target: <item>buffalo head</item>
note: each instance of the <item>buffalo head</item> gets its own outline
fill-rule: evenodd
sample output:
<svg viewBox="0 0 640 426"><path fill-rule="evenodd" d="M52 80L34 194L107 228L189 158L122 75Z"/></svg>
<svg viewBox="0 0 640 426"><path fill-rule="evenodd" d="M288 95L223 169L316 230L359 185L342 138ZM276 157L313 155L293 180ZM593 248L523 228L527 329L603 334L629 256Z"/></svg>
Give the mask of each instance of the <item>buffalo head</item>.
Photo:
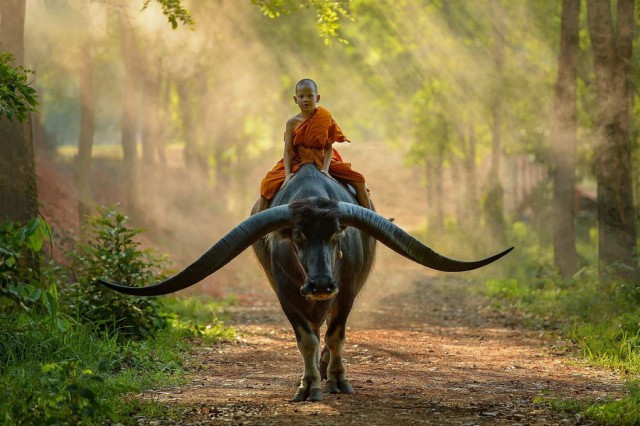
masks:
<svg viewBox="0 0 640 426"><path fill-rule="evenodd" d="M299 266L304 277L304 282L300 290L301 295L308 300L326 300L336 295L339 290L335 274L337 264L343 256L340 245L340 241L346 232L346 228L340 224L340 210L336 202L319 198L292 202L289 206L291 227L281 232L290 242Z"/></svg>
<svg viewBox="0 0 640 426"><path fill-rule="evenodd" d="M439 254L423 244L390 221L373 211L353 204L312 197L268 209L248 218L231 231L197 260L178 274L164 281L151 286L138 288L118 285L101 280L97 281L114 290L127 294L142 296L154 296L172 293L192 286L225 265L260 238L272 232L280 231L285 235L289 232L293 248L308 279L301 290L305 296L316 294L315 298L331 296L338 290L331 284L333 267L340 256L339 240L346 227L357 228L407 258L432 269L447 272L469 271L490 264L510 252L511 248L484 259L470 262L452 259Z"/></svg>

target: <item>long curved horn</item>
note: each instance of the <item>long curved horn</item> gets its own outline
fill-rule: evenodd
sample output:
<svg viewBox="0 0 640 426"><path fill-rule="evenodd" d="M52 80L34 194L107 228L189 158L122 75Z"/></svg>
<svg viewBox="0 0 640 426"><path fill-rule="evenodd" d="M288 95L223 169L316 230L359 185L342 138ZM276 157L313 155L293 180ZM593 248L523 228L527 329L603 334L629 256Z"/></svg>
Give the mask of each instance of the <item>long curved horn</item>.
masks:
<svg viewBox="0 0 640 426"><path fill-rule="evenodd" d="M423 244L387 219L372 211L356 205L340 202L339 207L341 214L340 220L342 224L358 228L369 234L396 252L420 264L436 270L448 272L461 272L476 269L492 263L510 252L513 247L482 260L467 262L448 258L439 254Z"/></svg>
<svg viewBox="0 0 640 426"><path fill-rule="evenodd" d="M267 209L254 215L243 221L206 252L197 260L178 274L166 280L147 287L132 287L119 285L101 280L96 281L109 288L125 294L140 296L157 296L172 293L190 287L224 266L261 237L271 232L284 228L289 225L289 206L285 205Z"/></svg>

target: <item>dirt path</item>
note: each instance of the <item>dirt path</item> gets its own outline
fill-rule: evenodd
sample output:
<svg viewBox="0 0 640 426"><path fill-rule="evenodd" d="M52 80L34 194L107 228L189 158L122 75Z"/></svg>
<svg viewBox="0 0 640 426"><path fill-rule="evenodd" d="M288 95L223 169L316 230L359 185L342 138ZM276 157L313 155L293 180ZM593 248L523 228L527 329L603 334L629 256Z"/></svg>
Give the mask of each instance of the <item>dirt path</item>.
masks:
<svg viewBox="0 0 640 426"><path fill-rule="evenodd" d="M191 383L179 389L167 390L153 396L168 404L185 404L183 424L205 424L225 422L232 424L450 424L589 424L578 417L565 418L533 400L538 397L571 398L590 400L616 395L622 389L617 374L583 365L567 354L565 342L544 339L540 333L516 328L489 308L481 298L466 295L465 284L458 278L444 277L432 278L421 272L402 290L386 294L369 294L356 306L344 351L348 376L356 391L356 395L326 395L323 403L291 403L302 367L293 335L273 296L266 291L254 299L261 302L235 308L234 321L242 336L237 342L213 347L195 347L190 358Z"/></svg>

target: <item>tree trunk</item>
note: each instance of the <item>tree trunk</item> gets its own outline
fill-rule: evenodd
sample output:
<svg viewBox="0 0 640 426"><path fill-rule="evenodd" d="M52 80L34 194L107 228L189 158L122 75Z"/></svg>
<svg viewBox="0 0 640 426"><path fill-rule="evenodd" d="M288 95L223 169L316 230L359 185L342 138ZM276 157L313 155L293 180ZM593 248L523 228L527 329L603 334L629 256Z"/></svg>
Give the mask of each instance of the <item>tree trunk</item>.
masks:
<svg viewBox="0 0 640 426"><path fill-rule="evenodd" d="M492 0L491 6L494 17L493 25L494 43L493 57L495 63L494 74L500 85L494 89L492 104L492 145L491 166L484 200L483 211L485 218L485 223L491 232L498 241L504 241L504 192L501 180L501 162L502 150L501 135L502 117L501 106L502 92L500 88L502 83L504 72L504 11L497 0Z"/></svg>
<svg viewBox="0 0 640 426"><path fill-rule="evenodd" d="M85 223L86 218L90 213L90 206L92 198L91 194L90 175L94 131L95 113L95 100L93 86L93 61L91 55L91 42L87 40L82 45L80 51L79 71L81 111L81 115L80 132L78 142L78 155L76 159L75 182L76 192L78 199L78 206L79 222L81 225Z"/></svg>
<svg viewBox="0 0 640 426"><path fill-rule="evenodd" d="M465 194L464 181L465 183L464 159L453 155L449 162L451 173L452 188L454 203L453 207L454 211L454 215L458 228L466 228L466 217Z"/></svg>
<svg viewBox="0 0 640 426"><path fill-rule="evenodd" d="M500 178L500 161L502 153L501 136L501 107L502 93L498 86L494 92L494 97L492 101L492 161L490 175L491 185L501 185ZM493 29L494 39L494 49L493 54L495 65L495 76L500 85L502 84L502 77L504 73L504 33L503 10L495 0L491 3L494 14L494 25Z"/></svg>
<svg viewBox="0 0 640 426"><path fill-rule="evenodd" d="M599 241L599 271L602 278L609 269L618 276L633 277L636 266L634 255L636 243L635 215L632 192L631 153L629 125L629 87L634 8L634 0L618 0L617 25L619 33L615 34L610 1L587 0L587 17L593 52L595 83L597 98L595 115L598 128L598 140L596 150L595 167L598 190L597 200Z"/></svg>
<svg viewBox="0 0 640 426"><path fill-rule="evenodd" d="M189 81L185 79L180 79L177 83L177 88L179 99L180 109L182 120L182 132L185 144L184 151L184 159L186 167L190 169L197 167L197 154L198 150L193 121L193 112L191 106L192 99L191 92L188 87Z"/></svg>
<svg viewBox="0 0 640 426"><path fill-rule="evenodd" d="M158 64L153 64L150 59L147 59L147 68L143 78L143 97L144 113L142 127L142 154L144 166L151 168L159 162L159 128L158 124L159 116L158 112L159 108L161 92L160 91L160 74Z"/></svg>
<svg viewBox="0 0 640 426"><path fill-rule="evenodd" d="M472 122L468 124L467 147L464 160L465 168L465 176L466 180L465 189L466 200L465 207L465 214L467 217L467 225L472 229L476 228L479 222L479 208L477 196L476 145L477 145L475 129Z"/></svg>
<svg viewBox="0 0 640 426"><path fill-rule="evenodd" d="M568 278L577 272L577 258L575 242L576 233L575 228L576 211L575 206L575 191L577 132L576 92L579 49L579 32L580 0L562 0L562 7L560 48L553 114L551 118L551 144L554 155L553 178L554 182L553 203L553 235L555 264L563 278Z"/></svg>
<svg viewBox="0 0 640 426"><path fill-rule="evenodd" d="M168 123L170 114L169 111L169 106L171 102L171 89L172 85L171 81L167 75L163 72L162 77L159 81L159 90L158 94L159 100L158 105L157 130L158 134L157 147L156 145L159 164L164 167L167 161L166 156L167 152L167 141L169 138Z"/></svg>
<svg viewBox="0 0 640 426"><path fill-rule="evenodd" d="M6 118L0 118L0 174L0 221L8 220L15 221L26 221L37 216L38 210L34 155L31 128L29 122L21 122L14 118L12 122ZM0 0L0 49L13 54L16 59L12 66L23 65L24 57L24 38L25 0Z"/></svg>
<svg viewBox="0 0 640 426"><path fill-rule="evenodd" d="M201 177L206 177L208 173L207 159L199 137L198 126L201 117L199 105L203 92L205 89L201 76L196 75L186 79L181 79L178 83L178 89L182 119L183 135L185 143L184 155L186 167L197 174Z"/></svg>
<svg viewBox="0 0 640 426"><path fill-rule="evenodd" d="M130 215L137 216L137 200L138 196L137 179L137 146L136 142L137 124L137 113L138 85L136 80L137 76L135 39L132 28L125 11L121 11L118 16L120 29L122 57L124 65L122 110L121 121L121 140L123 151L124 181L127 207Z"/></svg>
<svg viewBox="0 0 640 426"><path fill-rule="evenodd" d="M427 183L428 209L429 225L429 230L441 230L444 226L444 219L442 181L443 177L442 172L442 162L438 159L428 159L425 163Z"/></svg>

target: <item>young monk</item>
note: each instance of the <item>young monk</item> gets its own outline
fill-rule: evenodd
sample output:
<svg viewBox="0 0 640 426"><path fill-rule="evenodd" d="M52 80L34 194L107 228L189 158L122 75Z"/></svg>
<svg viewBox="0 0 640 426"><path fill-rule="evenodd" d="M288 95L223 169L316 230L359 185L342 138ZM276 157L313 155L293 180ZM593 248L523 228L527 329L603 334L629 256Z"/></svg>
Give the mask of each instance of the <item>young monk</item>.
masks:
<svg viewBox="0 0 640 426"><path fill-rule="evenodd" d="M285 146L283 157L261 182L261 198L259 206L259 211L266 209L269 205L270 201L279 189L284 188L302 164L309 163L314 163L323 174L334 177L354 187L358 202L362 207L370 208L369 196L366 189L364 176L351 169L350 163L344 163L337 151L333 149L333 142L350 142L342 132L329 111L322 107L317 105L320 100L316 83L309 79L303 79L297 83L293 99L300 109L300 113L287 121L284 137Z"/></svg>

